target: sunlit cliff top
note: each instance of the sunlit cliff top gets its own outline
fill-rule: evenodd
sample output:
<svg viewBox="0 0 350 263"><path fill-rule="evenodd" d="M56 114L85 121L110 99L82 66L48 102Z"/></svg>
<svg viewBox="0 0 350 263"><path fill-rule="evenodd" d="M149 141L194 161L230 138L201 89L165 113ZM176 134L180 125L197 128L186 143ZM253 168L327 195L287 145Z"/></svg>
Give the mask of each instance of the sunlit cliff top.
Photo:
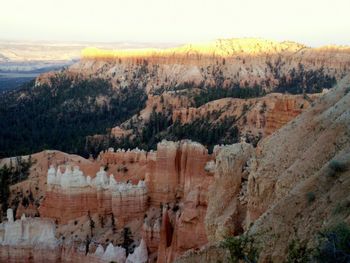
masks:
<svg viewBox="0 0 350 263"><path fill-rule="evenodd" d="M211 56L224 57L231 56L235 54L243 53L255 55L265 53L274 53L286 51L295 52L307 47L303 45L295 42L279 42L253 38L245 38L241 39L220 39L212 42L188 44L174 48L160 49L135 49L113 50L105 50L92 47L87 48L82 51L82 58L138 58L176 56Z"/></svg>

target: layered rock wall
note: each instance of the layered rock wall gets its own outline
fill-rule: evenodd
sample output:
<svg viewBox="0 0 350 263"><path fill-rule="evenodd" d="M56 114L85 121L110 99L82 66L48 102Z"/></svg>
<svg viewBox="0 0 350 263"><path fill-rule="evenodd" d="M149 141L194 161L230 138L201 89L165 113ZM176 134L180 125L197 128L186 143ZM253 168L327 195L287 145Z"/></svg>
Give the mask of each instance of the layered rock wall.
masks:
<svg viewBox="0 0 350 263"><path fill-rule="evenodd" d="M322 95L318 94L300 95L295 95L272 93L260 98L247 99L227 98L211 101L197 108L192 107L186 108L181 108L173 110L172 116L173 122L178 121L182 124L189 124L202 118L206 119L213 125L222 121L226 118L234 117L236 121L235 123L242 135L249 133L256 135L260 134L265 137L271 134L293 119L307 109L312 102Z"/></svg>
<svg viewBox="0 0 350 263"><path fill-rule="evenodd" d="M72 174L69 167L66 168L65 173L61 174L60 167L56 173L55 168L51 167L48 172L48 188L45 199L40 208L40 212L41 216L55 219L60 223L67 223L68 221L85 215L97 213L101 215L113 214L120 224L127 221L135 217L142 217L144 212L147 208L147 190L143 181L140 181L138 185L133 185L130 183L117 183L112 174L108 179L106 172L101 168L94 179L84 176L79 170L77 166Z"/></svg>

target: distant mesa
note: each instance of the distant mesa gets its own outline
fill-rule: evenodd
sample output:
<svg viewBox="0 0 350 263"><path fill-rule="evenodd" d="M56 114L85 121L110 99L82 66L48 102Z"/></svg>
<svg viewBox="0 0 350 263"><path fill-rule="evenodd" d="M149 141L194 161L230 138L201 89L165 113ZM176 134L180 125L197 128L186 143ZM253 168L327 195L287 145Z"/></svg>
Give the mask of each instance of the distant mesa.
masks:
<svg viewBox="0 0 350 263"><path fill-rule="evenodd" d="M174 48L158 49L151 48L147 49L133 49L109 50L92 47L86 48L82 50L82 59L97 58L139 58L162 57L176 56L197 57L205 56L226 57L241 53L247 53L255 55L266 53L266 54L286 51L295 52L307 47L303 45L295 42L279 42L253 38L244 38L240 39L221 39L211 42L204 43L188 44Z"/></svg>

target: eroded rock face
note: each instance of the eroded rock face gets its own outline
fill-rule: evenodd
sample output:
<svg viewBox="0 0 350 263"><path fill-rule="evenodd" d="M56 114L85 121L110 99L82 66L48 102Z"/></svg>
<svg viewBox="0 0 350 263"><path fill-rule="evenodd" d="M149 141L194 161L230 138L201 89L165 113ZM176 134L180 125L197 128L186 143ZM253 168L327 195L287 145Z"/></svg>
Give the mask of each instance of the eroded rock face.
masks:
<svg viewBox="0 0 350 263"><path fill-rule="evenodd" d="M87 176L76 166L73 171L68 167L61 166L57 169L52 166L48 169L47 180L48 185L45 199L40 208L41 216L55 219L60 224L64 224L74 219L91 214L108 215L113 213L118 227L122 227L129 222L138 218L142 221L145 213L151 214L153 209L157 210L161 204L164 208L163 215L170 215L167 219L162 220L157 213L145 219L142 229L142 236L146 245L151 253L160 253L159 262L170 262L187 250L193 248L198 248L207 243L204 221L208 201L207 192L213 178L211 170L205 169L208 163L214 157L209 155L205 147L197 143L189 141L174 142L164 141L158 144L157 152L146 152L138 150L129 151L119 150L115 151L111 149L100 154L99 161L113 167L123 163L127 167L133 166L141 168L138 173L137 178L145 178L145 181L140 180L136 186L130 183L121 183L118 176L109 175L101 168L93 178ZM168 230L164 237L164 228Z"/></svg>
<svg viewBox="0 0 350 263"><path fill-rule="evenodd" d="M223 239L226 235L236 235L243 232L243 226L246 209L246 201L240 198L240 193L244 190L248 177L248 171L249 161L253 153L253 148L250 144L244 143L221 147L216 158L216 169L214 177L214 181L209 188L209 200L207 213L205 218L205 222L208 238L211 241L215 241Z"/></svg>
<svg viewBox="0 0 350 263"><path fill-rule="evenodd" d="M51 167L48 172L48 190L44 201L41 206L40 210L42 217L54 218L58 223L66 223L70 220L89 214L97 213L101 215L106 215L113 214L116 219L121 226L129 219L136 217L141 217L147 208L147 190L143 181L140 181L137 186L130 183L117 183L113 176L108 177L106 173L102 167L94 179L90 179L83 174L79 169L79 167L75 167L74 172L71 172L69 165L62 176L60 168L56 173L54 167Z"/></svg>
<svg viewBox="0 0 350 263"><path fill-rule="evenodd" d="M144 223L142 227L141 234L147 245L147 247L150 253L153 254L157 252L160 241L160 235L161 221L159 217L158 217L154 220L149 220L148 218L144 219Z"/></svg>
<svg viewBox="0 0 350 263"><path fill-rule="evenodd" d="M200 186L196 187L186 195L183 205L182 209L175 216L174 224L174 229L172 237L171 246L168 251L167 260L166 262L171 262L181 255L186 251L190 249L196 249L204 245L208 242L207 235L205 230L204 219L206 214L207 206L207 188L200 188Z"/></svg>
<svg viewBox="0 0 350 263"><path fill-rule="evenodd" d="M163 141L157 145L157 151L154 163L150 165L149 175L147 183L151 198L151 202L156 204L172 202L175 202L177 197L179 198L183 197L190 191L191 187L202 182L204 177L208 174L204 169L206 163L210 158L206 148L201 144L189 141L173 142Z"/></svg>
<svg viewBox="0 0 350 263"><path fill-rule="evenodd" d="M248 210L248 215L249 221L253 221L259 217L268 207L276 201L282 198L299 182L305 179L320 168L325 163L338 151L347 145L348 141L346 136L348 125L348 113L345 106L349 104L349 94L344 95L344 90L348 87L349 83L348 79L344 79L336 89L326 94L315 102L315 106L290 123L279 130L270 137L263 141L257 151L257 160L258 164L252 171L249 176L248 191L249 195Z"/></svg>
<svg viewBox="0 0 350 263"><path fill-rule="evenodd" d="M131 255L130 253L126 260L126 263L146 263L148 259L148 256L147 247L145 242L142 238L141 241L139 245Z"/></svg>
<svg viewBox="0 0 350 263"><path fill-rule="evenodd" d="M206 219L206 227L209 241L221 241L226 234L237 235L244 231L253 236L260 251L259 262L286 262L291 242L305 242L307 248L315 248L318 232L340 221L350 224L350 219L347 213L336 213L336 207L347 202L349 198L349 168L335 174L330 163L335 162L342 163L345 167L350 167L350 150L349 129L350 114L349 110L350 96L348 89L350 82L347 76L336 88L314 102L308 110L267 138L262 140L254 151L247 149L239 152L240 144L226 147L218 147L214 150L217 154L215 179L209 191L209 201ZM210 262L216 262L212 257L218 252L210 246L201 251L179 258L178 262L189 262L200 259L205 258ZM235 165L243 162L248 160L247 165Z"/></svg>
<svg viewBox="0 0 350 263"><path fill-rule="evenodd" d="M7 213L8 217L8 221L0 224L0 262L59 262L60 258L59 253L59 243L55 236L55 224L50 220L45 220L38 218L27 218L23 215L21 219L14 221L13 218L13 212L10 208Z"/></svg>
<svg viewBox="0 0 350 263"><path fill-rule="evenodd" d="M60 252L57 248L52 250L45 248L38 248L34 249L33 247L28 247L6 246L0 246L0 262L13 263L26 263L30 262L41 263L53 263L62 262ZM96 262L90 261L94 263Z"/></svg>
<svg viewBox="0 0 350 263"><path fill-rule="evenodd" d="M176 165L174 167L173 174L177 179L177 191L176 196L180 202L175 203L175 207L165 207L163 211L163 217L159 236L160 236L158 251L158 258L157 262L171 262L180 255L189 249L198 248L207 243L207 239L204 226L204 219L207 207L207 191L213 177L205 168L207 163L211 158L208 154L206 149L200 144L187 141L182 141L178 146L178 152ZM174 208L179 205L178 210Z"/></svg>
<svg viewBox="0 0 350 263"><path fill-rule="evenodd" d="M310 101L317 99L317 94L307 98L309 99L301 98L302 94L298 97L290 96L278 96L273 106L267 109L266 118L266 124L264 130L265 135L269 135L283 126L303 112L310 105Z"/></svg>
<svg viewBox="0 0 350 263"><path fill-rule="evenodd" d="M299 95L290 95L286 94L272 93L260 98L245 99L227 98L211 101L197 108L192 107L175 109L172 115L173 122L178 121L183 124L191 123L202 118L207 118L210 123L215 123L219 120L222 121L226 118L235 116L237 120L236 124L242 136L243 135L249 134L257 136L259 135L263 138L271 134L293 119L307 109L314 100L321 96L320 94L311 94L307 96Z"/></svg>
<svg viewBox="0 0 350 263"><path fill-rule="evenodd" d="M223 77L223 86L228 86L233 83L239 83L243 86L245 82L253 87L255 83L268 89L278 84L279 79L274 72L275 67L280 72L280 76L290 77L292 69L298 69L299 63L305 66L305 70L317 70L324 68L325 72L339 78L349 69L350 52L348 47L334 47L311 48L292 42L277 42L259 39L223 39L207 43L197 44L190 44L175 48L160 50L142 50L128 51L122 50L116 51L108 50L88 49L83 52L83 58L64 72L69 76L81 76L86 77L91 75L107 79L117 88L127 86L135 80L139 84L144 85L147 91L173 87L187 83L193 83L198 86L202 83L208 85L215 84L217 76ZM50 72L40 76L36 81L37 85L50 81Z"/></svg>
<svg viewBox="0 0 350 263"><path fill-rule="evenodd" d="M179 158L180 154L178 142L173 142L163 141L157 145L157 150L154 165L150 164L149 177L145 180L149 188L151 198L151 202L158 205L162 203L174 202L175 200L179 178Z"/></svg>

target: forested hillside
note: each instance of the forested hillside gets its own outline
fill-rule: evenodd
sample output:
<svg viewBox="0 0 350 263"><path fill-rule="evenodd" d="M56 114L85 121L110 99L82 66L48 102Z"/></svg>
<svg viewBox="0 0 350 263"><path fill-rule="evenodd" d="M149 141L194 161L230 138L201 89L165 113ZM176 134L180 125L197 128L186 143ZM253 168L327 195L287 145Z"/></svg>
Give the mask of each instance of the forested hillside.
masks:
<svg viewBox="0 0 350 263"><path fill-rule="evenodd" d="M20 89L5 94L0 97L0 157L31 153L45 149L54 149L87 155L84 150L86 136L101 133L106 133L108 128L124 121L144 107L146 96L143 89L133 86L124 88L117 91L113 90L108 81L101 79L73 79L63 75L57 75L51 79L51 87L47 84L35 86L33 81L25 85Z"/></svg>

